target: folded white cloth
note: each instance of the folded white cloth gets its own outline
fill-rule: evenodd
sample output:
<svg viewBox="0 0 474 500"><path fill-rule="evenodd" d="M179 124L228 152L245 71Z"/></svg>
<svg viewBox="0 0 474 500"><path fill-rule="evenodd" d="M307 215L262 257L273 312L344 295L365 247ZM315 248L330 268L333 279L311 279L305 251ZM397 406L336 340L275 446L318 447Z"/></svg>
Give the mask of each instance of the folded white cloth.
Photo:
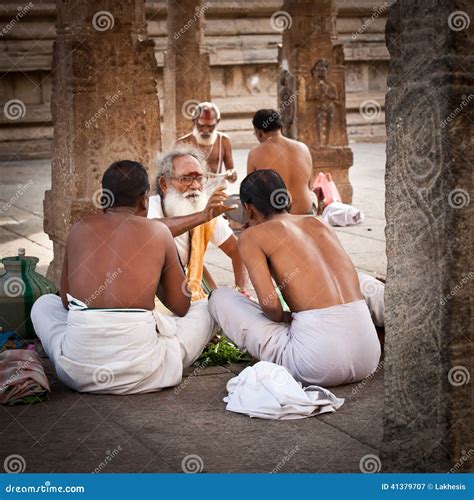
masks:
<svg viewBox="0 0 474 500"><path fill-rule="evenodd" d="M335 411L343 405L344 399L338 398L328 390L318 386L309 386L305 388L293 378L285 367L269 362L261 361L254 365L246 368L236 377L229 380L227 384L228 396L224 400L227 404L226 409L231 411L265 419L275 419L286 420L304 418Z"/></svg>
<svg viewBox="0 0 474 500"><path fill-rule="evenodd" d="M333 202L327 205L323 211L322 216L325 221L332 226L346 226L358 224L365 218L362 212L354 207L340 202Z"/></svg>

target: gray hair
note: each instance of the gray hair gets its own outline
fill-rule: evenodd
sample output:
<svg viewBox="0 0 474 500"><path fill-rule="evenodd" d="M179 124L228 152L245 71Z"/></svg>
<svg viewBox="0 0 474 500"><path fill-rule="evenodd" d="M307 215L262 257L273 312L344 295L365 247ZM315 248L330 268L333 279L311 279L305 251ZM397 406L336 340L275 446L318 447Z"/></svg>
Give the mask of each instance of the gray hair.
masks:
<svg viewBox="0 0 474 500"><path fill-rule="evenodd" d="M200 150L190 144L181 144L176 146L171 150L161 155L157 161L158 179L163 176L167 179L172 178L174 168L173 161L177 158L184 156L193 156L199 163L205 175L207 172L207 164L203 155Z"/></svg>

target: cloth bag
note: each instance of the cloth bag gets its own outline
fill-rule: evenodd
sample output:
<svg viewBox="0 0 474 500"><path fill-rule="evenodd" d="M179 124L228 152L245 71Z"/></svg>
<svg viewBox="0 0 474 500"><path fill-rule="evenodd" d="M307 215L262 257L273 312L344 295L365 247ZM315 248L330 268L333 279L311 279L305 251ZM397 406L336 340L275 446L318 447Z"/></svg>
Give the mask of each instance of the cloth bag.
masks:
<svg viewBox="0 0 474 500"><path fill-rule="evenodd" d="M0 404L7 404L11 405L15 404L37 402L44 398L50 390L49 384L38 356L34 351L22 349L11 349L0 353Z"/></svg>

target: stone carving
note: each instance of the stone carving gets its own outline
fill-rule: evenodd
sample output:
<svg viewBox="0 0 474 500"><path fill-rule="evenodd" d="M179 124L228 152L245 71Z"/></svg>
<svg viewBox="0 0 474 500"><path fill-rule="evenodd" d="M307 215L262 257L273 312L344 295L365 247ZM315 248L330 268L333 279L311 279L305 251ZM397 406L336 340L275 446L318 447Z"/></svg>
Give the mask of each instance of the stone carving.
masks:
<svg viewBox="0 0 474 500"><path fill-rule="evenodd" d="M317 143L318 146L327 146L330 142L329 138L337 120L338 93L335 85L327 80L328 68L328 62L324 59L319 59L311 69L311 75L313 80L309 86L307 93L307 101L314 101L315 122Z"/></svg>
<svg viewBox="0 0 474 500"><path fill-rule="evenodd" d="M281 71L279 75L279 93L286 97L290 92L294 97L294 112L288 109L288 114L283 113L285 126L292 127L292 136L308 145L313 159L313 173L317 174L321 171L330 172L345 203L352 203L352 187L349 181L348 171L352 163L352 152L348 146L346 126L344 68L344 54L342 44L337 42L336 21L336 7L333 0L321 0L317 2L310 0L286 0L282 9L289 14L293 22L290 28L283 32L283 43L279 54L280 68L285 69L282 62L287 61L288 73L294 77L294 88L287 73ZM282 100L279 94L279 102L281 106Z"/></svg>
<svg viewBox="0 0 474 500"><path fill-rule="evenodd" d="M284 135L295 140L296 136L294 128L296 107L295 109L296 91L296 83L294 75L289 70L287 60L282 62L280 69L278 84L278 97L279 109L282 119L283 136Z"/></svg>

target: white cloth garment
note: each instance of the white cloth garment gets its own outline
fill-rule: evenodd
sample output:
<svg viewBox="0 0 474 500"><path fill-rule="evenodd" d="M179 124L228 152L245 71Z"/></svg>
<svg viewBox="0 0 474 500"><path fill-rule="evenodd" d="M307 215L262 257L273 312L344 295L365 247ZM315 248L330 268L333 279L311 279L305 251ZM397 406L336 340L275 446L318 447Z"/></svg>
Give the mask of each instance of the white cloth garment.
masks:
<svg viewBox="0 0 474 500"><path fill-rule="evenodd" d="M275 419L286 420L304 418L335 411L343 405L344 399L337 398L333 393L321 387L311 386L304 388L292 377L286 368L270 362L262 361L245 369L236 377L229 380L227 384L228 396L223 401L227 403L226 410L264 419Z"/></svg>
<svg viewBox="0 0 474 500"><path fill-rule="evenodd" d="M233 233L226 220L221 216L217 217L213 232L210 241L217 247L223 244ZM187 232L174 238L175 243L182 262L186 265L189 259L189 233ZM149 205L147 217L150 219L157 218L164 218L161 202L161 198L158 194L149 198Z"/></svg>
<svg viewBox="0 0 474 500"><path fill-rule="evenodd" d="M380 327L384 327L384 296L385 284L373 277L365 273L359 271L358 274L360 284L360 288L368 306L372 319L375 325Z"/></svg>
<svg viewBox="0 0 474 500"><path fill-rule="evenodd" d="M60 297L50 294L39 297L33 306L31 316L34 328L47 354L55 366L59 379L72 389L82 392L113 394L126 394L150 392L179 384L182 378L183 369L191 364L200 354L212 336L214 328L214 323L208 311L207 301L198 301L193 303L187 315L183 317L169 316L156 310L134 309L90 309L83 303L69 296L69 311L64 309Z"/></svg>
<svg viewBox="0 0 474 500"><path fill-rule="evenodd" d="M218 288L212 292L209 301L209 311L227 336L242 350L246 351L259 360L272 362L287 368L293 377L305 385L315 385L327 387L360 381L375 371L379 361L381 349L377 334L367 306L364 300L325 308L292 313L292 324L276 323L267 318L259 306L234 290L227 288Z"/></svg>
<svg viewBox="0 0 474 500"><path fill-rule="evenodd" d="M354 207L340 202L332 202L323 209L322 217L326 222L332 226L346 226L358 224L365 218L362 212Z"/></svg>

